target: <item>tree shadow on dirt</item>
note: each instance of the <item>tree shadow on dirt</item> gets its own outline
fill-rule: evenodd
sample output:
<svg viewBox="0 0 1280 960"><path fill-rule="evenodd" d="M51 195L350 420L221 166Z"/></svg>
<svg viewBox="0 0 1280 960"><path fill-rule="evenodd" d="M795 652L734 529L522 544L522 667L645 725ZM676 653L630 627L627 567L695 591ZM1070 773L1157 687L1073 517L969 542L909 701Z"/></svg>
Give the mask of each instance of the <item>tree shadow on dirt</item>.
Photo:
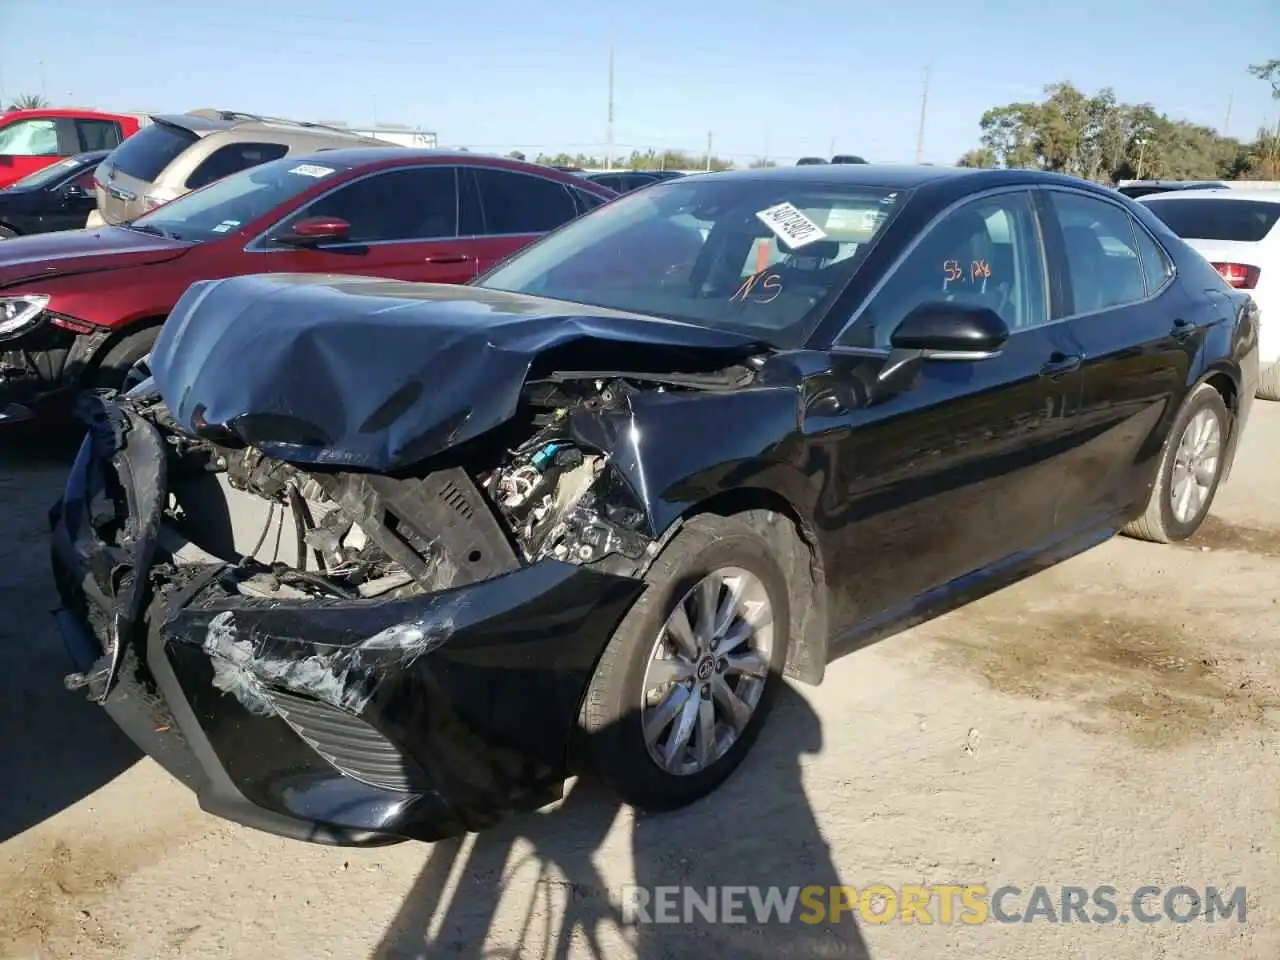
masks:
<svg viewBox="0 0 1280 960"><path fill-rule="evenodd" d="M821 922L797 899L790 922L758 922L749 889L738 895L737 912L746 922L710 922L697 907L684 907L686 889L705 901L708 887L756 887L762 897L771 886L785 896L790 888L818 886L826 890L842 883L804 792L801 776L802 756L820 751L823 739L819 719L805 699L785 688L756 745L735 775L710 797L680 812L634 817L598 785L581 780L558 809L510 819L483 833L436 843L399 912L372 953L372 960L431 958L562 960L636 955L641 958L869 958L867 948L851 914L836 923ZM675 922L645 923L632 884L647 891L649 919L660 917L655 887L681 887L672 900ZM625 868L628 852L634 871Z"/></svg>
<svg viewBox="0 0 1280 960"><path fill-rule="evenodd" d="M0 808L0 842L26 830L90 794L134 764L142 756L99 707L63 687L62 678L73 668L51 614L60 605L50 571L47 511L58 498L80 438L59 432L24 442L1 441L0 452L0 732L0 783L4 784Z"/></svg>

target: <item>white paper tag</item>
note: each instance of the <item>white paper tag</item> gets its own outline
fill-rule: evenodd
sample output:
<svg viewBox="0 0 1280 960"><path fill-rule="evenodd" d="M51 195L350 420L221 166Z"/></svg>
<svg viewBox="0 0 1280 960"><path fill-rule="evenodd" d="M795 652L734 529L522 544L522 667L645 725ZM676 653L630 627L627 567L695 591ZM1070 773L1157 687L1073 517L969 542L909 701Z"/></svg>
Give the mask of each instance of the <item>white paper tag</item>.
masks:
<svg viewBox="0 0 1280 960"><path fill-rule="evenodd" d="M803 246L826 238L827 234L801 211L789 202L784 202L756 213L756 217L763 223L784 243L793 250Z"/></svg>
<svg viewBox="0 0 1280 960"><path fill-rule="evenodd" d="M291 173L317 178L325 177L334 173L334 169L314 164L301 164L288 171Z"/></svg>

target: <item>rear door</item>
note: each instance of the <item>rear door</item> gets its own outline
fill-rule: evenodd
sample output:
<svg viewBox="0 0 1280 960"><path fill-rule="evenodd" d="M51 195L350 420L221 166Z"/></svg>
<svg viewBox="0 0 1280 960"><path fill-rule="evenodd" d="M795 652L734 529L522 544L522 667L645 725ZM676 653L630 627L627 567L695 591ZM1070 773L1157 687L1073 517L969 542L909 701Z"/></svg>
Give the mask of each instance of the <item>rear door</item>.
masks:
<svg viewBox="0 0 1280 960"><path fill-rule="evenodd" d="M477 274L482 274L522 247L579 215L578 204L569 188L559 181L529 173L490 167L462 167L462 175L470 181L470 188L464 191L463 234L472 236L470 244L477 261Z"/></svg>
<svg viewBox="0 0 1280 960"><path fill-rule="evenodd" d="M305 205L268 232L263 248L264 272L329 272L375 276L422 282L465 283L475 275L475 257L458 234L458 167L436 164L383 170L349 181ZM299 220L315 216L338 217L351 225L349 240L304 250L272 241Z"/></svg>
<svg viewBox="0 0 1280 960"><path fill-rule="evenodd" d="M1090 527L1127 514L1144 501L1166 436L1188 380L1191 363L1205 335L1202 310L1173 279L1172 262L1151 234L1120 204L1082 191L1054 188L1039 192L1045 210L1046 240L1053 266L1053 312L1071 338L1072 352L1082 357L1081 410L1069 455L1064 461L1061 526L1074 529Z"/></svg>

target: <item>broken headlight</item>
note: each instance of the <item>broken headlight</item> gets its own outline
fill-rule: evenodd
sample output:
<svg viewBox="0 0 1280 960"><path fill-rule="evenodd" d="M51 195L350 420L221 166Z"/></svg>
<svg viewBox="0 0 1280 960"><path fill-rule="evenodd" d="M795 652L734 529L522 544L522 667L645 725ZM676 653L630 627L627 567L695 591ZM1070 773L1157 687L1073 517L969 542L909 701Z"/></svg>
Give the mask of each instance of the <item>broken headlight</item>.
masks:
<svg viewBox="0 0 1280 960"><path fill-rule="evenodd" d="M47 295L35 294L0 297L0 337L9 337L22 332L34 325L40 315L47 306L51 298Z"/></svg>

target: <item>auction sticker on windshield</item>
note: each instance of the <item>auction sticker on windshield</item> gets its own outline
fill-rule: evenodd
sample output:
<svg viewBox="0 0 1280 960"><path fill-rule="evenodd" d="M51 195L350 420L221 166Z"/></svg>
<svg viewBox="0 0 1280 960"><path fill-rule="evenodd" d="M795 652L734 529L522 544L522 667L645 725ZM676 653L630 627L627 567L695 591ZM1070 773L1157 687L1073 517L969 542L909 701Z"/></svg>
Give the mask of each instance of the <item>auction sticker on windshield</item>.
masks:
<svg viewBox="0 0 1280 960"><path fill-rule="evenodd" d="M313 164L301 164L290 169L290 173L317 178L321 178L333 174L336 170L324 166Z"/></svg>
<svg viewBox="0 0 1280 960"><path fill-rule="evenodd" d="M801 211L789 202L783 202L756 213L756 217L790 248L794 249L826 238L827 234Z"/></svg>

